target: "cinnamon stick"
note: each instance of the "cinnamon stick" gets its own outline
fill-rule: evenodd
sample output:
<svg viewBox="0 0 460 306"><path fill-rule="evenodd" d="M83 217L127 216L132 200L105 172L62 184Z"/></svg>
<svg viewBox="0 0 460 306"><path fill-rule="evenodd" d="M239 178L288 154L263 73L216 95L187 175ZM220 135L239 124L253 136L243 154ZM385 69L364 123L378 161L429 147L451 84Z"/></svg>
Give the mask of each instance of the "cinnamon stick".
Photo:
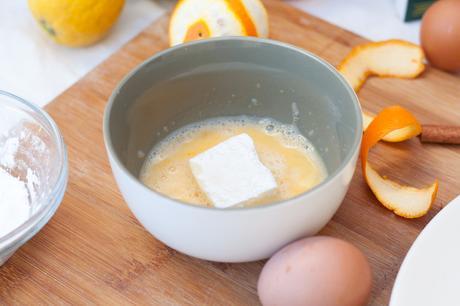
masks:
<svg viewBox="0 0 460 306"><path fill-rule="evenodd" d="M454 144L460 144L460 126L454 126L432 125L422 125L422 133L420 137L421 142L428 143L433 143Z"/></svg>

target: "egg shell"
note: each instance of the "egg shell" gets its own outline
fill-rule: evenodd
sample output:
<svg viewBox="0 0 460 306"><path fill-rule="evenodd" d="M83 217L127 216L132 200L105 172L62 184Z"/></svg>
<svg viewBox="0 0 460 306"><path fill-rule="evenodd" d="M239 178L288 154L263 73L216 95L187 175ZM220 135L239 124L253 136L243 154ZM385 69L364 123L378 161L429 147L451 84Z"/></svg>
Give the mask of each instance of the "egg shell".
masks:
<svg viewBox="0 0 460 306"><path fill-rule="evenodd" d="M291 305L300 306L304 305L319 306L353 306L366 305L369 298L372 281L372 274L368 261L361 251L349 243L336 238L321 236L318 236L297 241L285 247L275 254L266 264L261 273L258 284L258 294L263 306L277 306Z"/></svg>
<svg viewBox="0 0 460 306"><path fill-rule="evenodd" d="M453 72L460 71L460 0L444 0L440 1L436 1L425 13L422 20L420 36L422 46L430 63L436 67L444 70Z"/></svg>

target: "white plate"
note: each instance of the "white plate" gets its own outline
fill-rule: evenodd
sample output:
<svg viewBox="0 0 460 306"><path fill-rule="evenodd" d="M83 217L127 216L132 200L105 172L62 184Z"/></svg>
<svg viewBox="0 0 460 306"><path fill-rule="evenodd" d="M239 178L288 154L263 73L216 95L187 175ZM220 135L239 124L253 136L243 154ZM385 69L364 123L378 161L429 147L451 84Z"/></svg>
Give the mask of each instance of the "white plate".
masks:
<svg viewBox="0 0 460 306"><path fill-rule="evenodd" d="M419 235L412 246L402 264L394 285L389 306L431 306L435 305L454 306L460 305L460 195L437 214Z"/></svg>

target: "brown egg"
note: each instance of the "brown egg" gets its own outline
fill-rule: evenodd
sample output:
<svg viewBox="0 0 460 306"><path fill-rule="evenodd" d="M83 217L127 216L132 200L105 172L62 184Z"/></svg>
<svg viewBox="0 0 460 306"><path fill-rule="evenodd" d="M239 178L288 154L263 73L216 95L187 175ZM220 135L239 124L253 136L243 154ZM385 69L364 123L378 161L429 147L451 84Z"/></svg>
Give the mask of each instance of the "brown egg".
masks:
<svg viewBox="0 0 460 306"><path fill-rule="evenodd" d="M345 241L330 237L319 236L300 240L285 247L275 254L266 264L261 273L258 284L258 293L263 306L282 306L286 305L307 306L353 306L366 305L370 292L372 279L371 270L366 257L356 247Z"/></svg>
<svg viewBox="0 0 460 306"><path fill-rule="evenodd" d="M428 59L433 66L445 70L453 72L460 71L460 0L441 0L434 3L426 12L422 20L421 29L421 43Z"/></svg>

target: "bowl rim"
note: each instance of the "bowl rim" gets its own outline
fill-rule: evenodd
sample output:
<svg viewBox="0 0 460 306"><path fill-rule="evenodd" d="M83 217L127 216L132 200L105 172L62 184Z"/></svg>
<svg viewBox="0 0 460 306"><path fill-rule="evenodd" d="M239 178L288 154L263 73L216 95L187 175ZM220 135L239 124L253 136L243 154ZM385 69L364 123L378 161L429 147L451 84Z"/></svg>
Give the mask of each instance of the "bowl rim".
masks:
<svg viewBox="0 0 460 306"><path fill-rule="evenodd" d="M60 204L61 200L66 188L68 177L68 159L66 147L61 133L57 125L48 113L41 108L30 102L9 92L0 89L0 96L6 97L17 102L41 117L51 128L52 136L57 145L58 153L61 158L60 168L54 185L46 198L42 201L43 205L22 224L6 235L0 238L0 250L5 250L16 247L18 241L22 240L23 243L32 237L51 217L57 209Z"/></svg>
<svg viewBox="0 0 460 306"><path fill-rule="evenodd" d="M138 65L127 74L123 78L117 85L110 96L105 108L103 118L103 135L106 149L113 162L135 183L148 192L170 202L169 205L185 206L191 209L204 210L211 212L250 211L257 211L287 205L298 199L321 191L343 172L359 151L363 133L362 112L360 103L355 91L351 87L348 82L334 66L313 53L291 44L271 39L254 37L234 36L227 36L223 37L217 37L193 41L181 44L159 51ZM171 198L166 195L153 190L145 185L126 168L119 158L113 147L109 126L112 108L118 95L122 88L130 79L147 65L175 51L199 45L215 43L219 41L233 41L259 44L288 49L310 58L317 62L334 75L345 88L353 102L353 106L356 117L356 133L350 150L338 167L331 173L320 183L312 188L294 197L288 199L257 206L243 207L233 207L222 209L211 207L196 205Z"/></svg>

